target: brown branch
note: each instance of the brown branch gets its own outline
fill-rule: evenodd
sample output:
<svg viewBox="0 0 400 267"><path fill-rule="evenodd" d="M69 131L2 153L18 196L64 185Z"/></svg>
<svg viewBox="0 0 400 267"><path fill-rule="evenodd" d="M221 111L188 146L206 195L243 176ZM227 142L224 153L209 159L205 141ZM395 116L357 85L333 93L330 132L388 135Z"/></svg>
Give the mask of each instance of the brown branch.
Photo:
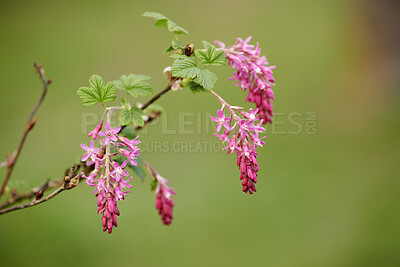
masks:
<svg viewBox="0 0 400 267"><path fill-rule="evenodd" d="M61 186L63 182L63 179L54 179L56 180L47 181L41 186L36 187L31 189L30 191L19 194L20 193L14 193L12 194L12 198L1 204L0 205L0 209L2 209L6 208L26 199L31 199L37 195L39 196L49 189L55 188Z"/></svg>
<svg viewBox="0 0 400 267"><path fill-rule="evenodd" d="M29 118L20 142L18 148L11 156L7 154L6 167L7 165L7 172L4 180L1 187L0 192L0 199L4 192L6 187L17 160L19 156L28 134L33 128L36 122L34 116L44 99L47 92L48 85L51 83L51 80L46 79L44 70L40 64L34 63L35 70L38 72L43 84L43 91L41 97L32 111Z"/></svg>
<svg viewBox="0 0 400 267"><path fill-rule="evenodd" d="M164 89L154 96L141 107L142 110L144 110L147 108L162 96L170 90L171 90L171 85L174 80L174 78L173 78ZM161 114L161 112L157 112L154 114L156 114L154 118L152 118L152 115L150 115L148 120L145 120L145 125L141 127L137 126L136 125L135 130L139 130L143 128L148 123L152 121ZM127 128L127 125L123 125L122 127L121 125L121 132L126 126Z"/></svg>
<svg viewBox="0 0 400 267"><path fill-rule="evenodd" d="M38 109L43 101L45 97L47 92L48 86L52 81L53 80L49 79L46 78L44 69L43 69L41 64L34 63L35 70L38 74L39 72L39 76L43 84L43 91L41 96L39 100L30 115L28 122L32 120Z"/></svg>
<svg viewBox="0 0 400 267"><path fill-rule="evenodd" d="M158 99L164 94L170 90L171 88L171 81L165 88L156 95L153 97L142 106L141 109L144 110Z"/></svg>
<svg viewBox="0 0 400 267"><path fill-rule="evenodd" d="M74 188L78 185L81 178L81 173L77 174L79 167L78 165L78 170L75 164L70 170L69 175L64 177L64 178L61 182L61 186L56 190L46 197L42 199L44 190L49 189L50 184L46 183L37 192L34 199L30 202L12 207L0 210L0 215L10 212L18 210L35 206L45 202L53 198L62 192ZM32 191L31 193L33 193L33 189Z"/></svg>

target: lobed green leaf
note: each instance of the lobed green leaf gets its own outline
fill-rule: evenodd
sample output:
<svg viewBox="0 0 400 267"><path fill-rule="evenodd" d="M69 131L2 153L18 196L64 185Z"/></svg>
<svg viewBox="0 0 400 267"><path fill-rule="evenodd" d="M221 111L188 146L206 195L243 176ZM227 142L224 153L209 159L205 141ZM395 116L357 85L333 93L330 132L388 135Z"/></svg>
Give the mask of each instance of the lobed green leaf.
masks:
<svg viewBox="0 0 400 267"><path fill-rule="evenodd" d="M80 87L77 92L78 96L81 100L83 106L90 106L97 103L111 102L111 101L115 100L116 96L116 91L115 87L113 83L107 83L105 86L103 79L98 75L95 74L90 77L89 82L89 87Z"/></svg>
<svg viewBox="0 0 400 267"><path fill-rule="evenodd" d="M123 125L127 125L131 123L132 123L141 127L144 125L144 121L142 117L143 113L143 111L139 108L134 106L129 109L127 108L122 109L119 114L119 119L121 124Z"/></svg>
<svg viewBox="0 0 400 267"><path fill-rule="evenodd" d="M203 45L205 49L199 49L194 52L196 56L204 66L212 65L215 66L224 66L226 57L222 49L216 49L216 47L210 43L206 41L203 41Z"/></svg>
<svg viewBox="0 0 400 267"><path fill-rule="evenodd" d="M170 32L172 32L176 34L188 34L188 31L182 27L177 25L176 23L169 19L165 16L159 13L155 12L145 12L141 15L144 17L150 18L156 20L155 25L161 27L167 28Z"/></svg>
<svg viewBox="0 0 400 267"><path fill-rule="evenodd" d="M183 49L186 47L176 39L178 38L174 38L171 43L172 48L175 49L179 49L177 48Z"/></svg>
<svg viewBox="0 0 400 267"><path fill-rule="evenodd" d="M217 80L217 76L212 72L208 70L204 69L199 69L198 74L195 80L196 81L202 86L203 86L205 90L210 91L214 86Z"/></svg>
<svg viewBox="0 0 400 267"><path fill-rule="evenodd" d="M131 74L127 75L122 75L119 80L114 81L114 83L117 89L126 91L135 97L142 96L147 96L153 94L153 90L150 84L146 81L150 79L150 77L145 75L137 74Z"/></svg>
<svg viewBox="0 0 400 267"><path fill-rule="evenodd" d="M188 57L184 56L181 58L179 58L175 60L172 66L171 72L174 77L190 78L194 78L196 77L198 73L197 62L195 58L193 57Z"/></svg>
<svg viewBox="0 0 400 267"><path fill-rule="evenodd" d="M198 83L194 81L188 81L185 85L185 87L188 87L191 91L192 93L207 92L209 91L207 90L202 86Z"/></svg>

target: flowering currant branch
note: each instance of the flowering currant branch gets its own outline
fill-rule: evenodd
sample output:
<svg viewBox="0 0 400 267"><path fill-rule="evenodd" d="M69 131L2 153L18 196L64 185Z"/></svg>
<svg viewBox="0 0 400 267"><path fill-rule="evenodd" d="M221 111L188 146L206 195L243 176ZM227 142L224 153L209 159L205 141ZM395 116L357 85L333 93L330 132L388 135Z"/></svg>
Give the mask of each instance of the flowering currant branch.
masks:
<svg viewBox="0 0 400 267"><path fill-rule="evenodd" d="M38 74L43 84L43 91L41 97L32 111L29 118L19 145L16 151L12 153L12 155L7 154L6 164L7 168L7 172L4 180L1 187L0 192L0 199L4 192L6 187L17 160L20 154L25 142L26 138L28 134L33 128L36 122L36 118L35 120L34 117L38 109L43 101L45 97L47 92L48 86L51 82L51 80L46 78L44 70L40 64L34 63L35 70Z"/></svg>
<svg viewBox="0 0 400 267"><path fill-rule="evenodd" d="M36 202L32 205L33 201L29 203L26 203L9 209L5 209L26 199L31 199L35 198L34 200L40 200L45 192L51 189L58 187L62 185L65 179L54 179L56 180L47 181L41 186L35 187L28 191L23 193L19 193L13 189L11 193L12 197L3 203L0 204L0 215L10 212L34 206L41 203ZM146 124L154 120L161 115L161 111L157 110L159 111L154 111L144 118L144 125L140 127L136 125L135 130L139 130L145 127ZM88 166L79 162L74 165L77 166L75 171L79 171L79 168L83 167L83 173L88 176L93 170L93 165ZM168 84L158 95L157 99L161 97L164 94L169 91L170 87ZM142 110L150 106L156 99L151 99L143 105ZM2 162L0 168L2 165L6 166L6 162ZM53 196L45 201L52 199L55 195ZM74 187L69 188L73 189ZM120 128L124 128L124 126Z"/></svg>
<svg viewBox="0 0 400 267"><path fill-rule="evenodd" d="M139 146L140 142L138 131L162 114L162 108L154 104L161 96L170 91L181 91L184 87L194 93L208 92L220 102L221 108L217 110L217 116L209 118L217 123L215 136L228 145L221 150L227 150L227 154L236 153L243 192L251 194L257 191L256 186L259 171L257 148L265 144L261 135L266 130L260 125L272 122L274 95L272 89L274 85L273 70L276 66L269 66L265 56L260 56L261 52L258 43L254 46L249 44L251 36L244 40L238 37L236 44L227 47L220 41L215 41L216 46L203 40L203 48L195 49L194 44L182 44L179 40L180 34L188 34L188 31L163 15L155 12L145 12L142 16L156 20L156 25L167 29L175 35L166 51L174 62L163 70L163 74L168 82L167 86L153 97L153 90L149 82L150 77L140 74L124 74L117 80L106 83L100 76L95 74L90 77L88 86L79 88L77 92L83 106L87 107L98 104L104 109L103 116L94 129L88 133L88 143L80 145L84 151L79 164L74 165L69 174L62 181L48 182L23 194L13 193L11 199L0 205L0 214L33 206L51 199L63 191L71 189L78 185L81 178L86 179L86 184L94 188L93 193L97 199L97 212L101 217L102 231L110 233L118 226L117 217L121 214L117 204L126 197L136 177L144 178L143 169L148 169L153 178L152 190L156 196L155 206L165 226L172 224L174 203L172 196L176 194L173 188L168 187L169 181L161 176L150 164L142 159ZM256 104L256 108L245 111L243 107L231 105L213 90L218 76L209 69L224 66L226 62L236 70L231 80L236 80L243 91L248 91L246 101ZM11 171L20 150L4 163L0 163L0 167L5 166ZM107 105L116 99L117 90L124 94L120 104ZM140 97L152 96L144 105L131 100ZM59 184L62 186L46 197L42 198L45 191ZM111 116L114 112L118 114L119 126L112 126ZM47 91L48 82L40 68L38 71ZM18 206L11 206L22 200L34 198L32 201ZM45 93L34 110L34 114L44 97ZM34 120L32 114L30 120L33 128ZM7 183L8 177L3 183Z"/></svg>

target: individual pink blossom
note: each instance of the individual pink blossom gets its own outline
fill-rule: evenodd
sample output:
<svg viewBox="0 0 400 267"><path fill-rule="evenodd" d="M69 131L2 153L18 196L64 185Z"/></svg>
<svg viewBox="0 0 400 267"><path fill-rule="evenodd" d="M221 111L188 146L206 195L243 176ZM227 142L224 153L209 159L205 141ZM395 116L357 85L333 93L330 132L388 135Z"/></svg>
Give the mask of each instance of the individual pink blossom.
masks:
<svg viewBox="0 0 400 267"><path fill-rule="evenodd" d="M128 147L129 147L130 150L135 151L133 150L138 150L137 146L140 142L140 140L138 140L138 137L140 136L136 136L133 140L131 140L125 137L122 137L118 136L119 140Z"/></svg>
<svg viewBox="0 0 400 267"><path fill-rule="evenodd" d="M127 161L125 160L122 165L119 165L118 162L113 162L113 170L110 174L115 180L117 182L121 181L123 178L129 175L124 169L127 164Z"/></svg>
<svg viewBox="0 0 400 267"><path fill-rule="evenodd" d="M95 127L95 129L91 131L88 135L89 137L92 136L92 139L96 139L98 135L102 128L103 124L103 119L102 119L99 124Z"/></svg>
<svg viewBox="0 0 400 267"><path fill-rule="evenodd" d="M274 94L271 87L274 86L273 70L276 66L268 66L268 62L265 56L260 56L261 50L258 43L254 46L249 44L251 37L245 39L237 38L237 42L232 46L226 47L224 43L220 41L213 42L224 51L227 58L228 62L236 71L231 79L237 81L236 86L240 86L243 91L249 90L245 101L255 103L257 107L257 112L264 125L268 122L272 122L273 110L272 102L274 99Z"/></svg>
<svg viewBox="0 0 400 267"><path fill-rule="evenodd" d="M99 149L95 147L94 146L94 140L91 140L90 143L90 147L86 146L85 144L81 144L81 148L87 152L87 153L82 156L81 161L84 162L90 157L93 163L95 162L96 158L97 157L99 153Z"/></svg>
<svg viewBox="0 0 400 267"><path fill-rule="evenodd" d="M104 144L107 145L109 144L111 140L117 143L118 139L116 134L121 130L121 127L119 127L111 128L110 123L108 122L106 122L104 126L106 131L104 132L99 132L100 137L101 136L104 136Z"/></svg>
<svg viewBox="0 0 400 267"><path fill-rule="evenodd" d="M117 149L119 150L121 155L127 158L132 166L137 166L137 162L136 160L139 155L139 149L132 150L122 149Z"/></svg>
<svg viewBox="0 0 400 267"><path fill-rule="evenodd" d="M260 118L257 117L258 112L258 108L257 107L254 111L251 107L249 111L250 112L244 112L244 116L248 119L250 120L248 121L256 121Z"/></svg>
<svg viewBox="0 0 400 267"><path fill-rule="evenodd" d="M231 132L231 130L226 130L222 133L224 134L220 134L214 133L214 135L220 139L222 141L227 141L229 140L229 136Z"/></svg>
<svg viewBox="0 0 400 267"><path fill-rule="evenodd" d="M94 169L89 175L90 176L86 176L83 172L82 175L82 177L86 179L86 184L90 186L94 186L95 184L95 179L97 176L99 171L98 169Z"/></svg>
<svg viewBox="0 0 400 267"><path fill-rule="evenodd" d="M236 136L233 136L229 141L228 146L227 146L221 149L223 150L227 149L227 153L230 154L234 152L234 151L241 150L240 146L239 148L237 144Z"/></svg>
<svg viewBox="0 0 400 267"><path fill-rule="evenodd" d="M130 191L123 191L125 187L126 188L132 188L132 185L128 183L132 178L133 177L130 177L125 180L121 179L118 183L118 184L115 189L116 197L119 200L124 200L125 197L127 193L130 193Z"/></svg>
<svg viewBox="0 0 400 267"><path fill-rule="evenodd" d="M230 130L230 126L228 122L232 121L231 120L231 118L226 118L224 113L221 109L217 111L217 117L210 117L212 121L217 122L218 122L216 130L218 133L221 129L221 126L224 126L225 129Z"/></svg>

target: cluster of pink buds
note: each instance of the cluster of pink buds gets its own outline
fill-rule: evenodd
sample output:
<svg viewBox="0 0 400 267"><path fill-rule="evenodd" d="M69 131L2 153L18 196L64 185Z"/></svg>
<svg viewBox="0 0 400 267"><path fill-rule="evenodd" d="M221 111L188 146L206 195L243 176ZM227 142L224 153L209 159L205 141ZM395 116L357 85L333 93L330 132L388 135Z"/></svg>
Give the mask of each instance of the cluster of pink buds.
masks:
<svg viewBox="0 0 400 267"><path fill-rule="evenodd" d="M274 85L273 70L276 66L266 66L269 64L265 56L260 57L261 50L258 43L254 46L248 44L252 37L248 37L245 41L240 38L237 38L237 42L232 46L226 48L224 43L220 41L215 41L215 44L223 49L229 63L233 69L238 68L231 80L237 80L236 86L240 86L243 91L249 90L245 101L255 103L257 107L257 113L265 125L268 122L272 123L273 109L272 101L274 100L274 94L271 88Z"/></svg>
<svg viewBox="0 0 400 267"><path fill-rule="evenodd" d="M173 189L167 186L168 180L158 175L156 179L157 179L157 186L155 190L156 198L156 208L158 211L164 225L169 225L172 223L174 202L173 203L172 195L176 194Z"/></svg>
<svg viewBox="0 0 400 267"><path fill-rule="evenodd" d="M173 188L168 187L169 180L166 179L159 175L151 165L146 162L142 163L147 166L154 178L157 184L155 188L154 192L156 196L156 207L164 225L169 225L172 223L173 215L173 211L174 203L172 197L174 195L176 195Z"/></svg>
<svg viewBox="0 0 400 267"><path fill-rule="evenodd" d="M120 215L117 205L117 200L123 200L126 195L129 191L124 191L124 188L133 188L128 182L131 178L125 169L128 162L132 165L137 165L136 159L139 155L139 148L136 146L141 142L136 138L132 140L118 135L122 127L111 128L109 120L104 123L105 132L100 130L103 128L103 119L89 135L92 139L89 147L81 143L81 148L87 152L82 156L81 161L89 165L94 165L94 169L87 178L83 173L83 177L87 179L86 183L90 186L96 187L93 193L97 196L98 214L102 214L102 221L103 231L112 232L113 227L117 227L117 220L116 216ZM113 159L118 153L127 158L121 165ZM95 139L101 147L95 147ZM115 148L115 152L111 154L111 147Z"/></svg>
<svg viewBox="0 0 400 267"><path fill-rule="evenodd" d="M257 117L258 109L253 110L251 109L247 112L241 110L241 107L231 106L215 93L212 90L212 94L222 103L222 108L217 111L217 117L210 117L212 121L217 122L217 132L221 131L223 126L223 134L215 134L221 141L226 142L229 144L223 150L227 149L228 154L235 152L237 156L237 164L239 167L241 173L240 180L242 180L243 192L251 194L256 191L255 183L257 182L257 173L259 169L257 161L257 155L256 151L257 147L266 144L261 140L267 137L264 137L259 138L259 133L266 130L261 126L263 119L257 125L256 122L260 119ZM230 114L226 118L226 111Z"/></svg>

